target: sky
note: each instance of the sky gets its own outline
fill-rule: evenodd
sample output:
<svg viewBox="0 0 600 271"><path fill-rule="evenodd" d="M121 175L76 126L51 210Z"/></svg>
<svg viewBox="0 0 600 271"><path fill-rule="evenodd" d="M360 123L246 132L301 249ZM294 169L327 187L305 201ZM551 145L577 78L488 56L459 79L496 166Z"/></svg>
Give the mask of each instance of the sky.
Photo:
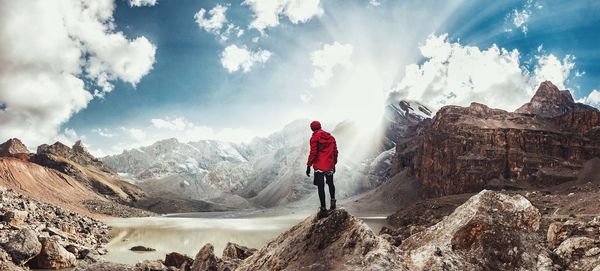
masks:
<svg viewBox="0 0 600 271"><path fill-rule="evenodd" d="M0 0L0 140L17 137L31 148L58 140L70 144L81 138L93 155L105 156L173 137L183 142L208 139L242 142L277 131L295 119L317 119L329 124L351 119L367 130L379 124L386 99L390 92L397 92L399 97L418 101L436 109L448 104L467 105L473 101L512 111L529 100L540 82L550 80L562 89L569 89L578 101L600 108L600 1L515 0L504 1L364 0L93 0L22 1Z"/></svg>

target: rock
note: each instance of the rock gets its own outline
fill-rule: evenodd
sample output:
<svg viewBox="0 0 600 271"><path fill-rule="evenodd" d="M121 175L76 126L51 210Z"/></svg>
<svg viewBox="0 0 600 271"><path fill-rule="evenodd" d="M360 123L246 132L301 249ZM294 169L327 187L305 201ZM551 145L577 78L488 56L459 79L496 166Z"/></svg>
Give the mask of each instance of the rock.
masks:
<svg viewBox="0 0 600 271"><path fill-rule="evenodd" d="M541 106L541 109L523 110L518 112L530 111L534 114L516 113L490 108L483 104L473 103L468 107L446 106L441 108L426 129L409 144L398 144L394 163L393 175L407 167L421 182L420 195L426 198L440 197L446 195L479 192L488 185L501 188L529 186L546 187L577 179L577 172L585 162L600 155L600 129L594 128L600 126L600 112L595 108L574 103L568 92L555 93L551 95L538 95L534 100L552 99L548 101L551 107ZM559 115L553 113L533 115L554 108L557 102L565 102L556 110L567 113ZM544 82L538 92L545 93L549 82ZM553 99L561 96L569 95L568 99Z"/></svg>
<svg viewBox="0 0 600 271"><path fill-rule="evenodd" d="M470 198L466 203L457 208L454 212L435 225L404 240L400 247L403 252L408 270L533 270L537 265L539 255L543 255L548 258L547 251L540 245L541 241L535 233L539 228L541 214L527 199L520 195L510 196L495 192L485 190Z"/></svg>
<svg viewBox="0 0 600 271"><path fill-rule="evenodd" d="M566 90L561 90L549 81L546 81L541 83L535 94L532 98L530 102L525 104L516 110L517 113L532 114L538 115L544 117L554 117L559 116L578 110L588 110L592 108L591 106L575 102L572 97L570 91Z"/></svg>
<svg viewBox="0 0 600 271"><path fill-rule="evenodd" d="M42 248L40 254L35 257L30 263L30 266L34 268L45 269L59 269L73 267L78 263L75 256L60 245L58 237L51 237L42 239Z"/></svg>
<svg viewBox="0 0 600 271"><path fill-rule="evenodd" d="M14 235L10 237L7 243L3 244L4 249L11 257L13 262L18 265L22 265L30 260L40 253L42 246L39 241L35 231L27 228L23 228Z"/></svg>
<svg viewBox="0 0 600 271"><path fill-rule="evenodd" d="M156 249L148 247L142 246L135 246L129 249L132 251L145 252L153 251L156 251Z"/></svg>
<svg viewBox="0 0 600 271"><path fill-rule="evenodd" d="M146 271L160 271L167 270L167 267L159 260L145 260L141 262L136 264L135 267L137 270Z"/></svg>
<svg viewBox="0 0 600 271"><path fill-rule="evenodd" d="M223 253L223 257L228 257L234 259L238 259L243 260L249 257L257 251L257 249L245 247L234 243L228 242L225 247Z"/></svg>
<svg viewBox="0 0 600 271"><path fill-rule="evenodd" d="M343 209L335 209L327 217L317 220L315 214L280 235L242 262L237 270L245 271L252 270L299 270L303 269L310 270L405 270L402 266L396 249L385 240L372 232L370 228L360 220L350 215Z"/></svg>
<svg viewBox="0 0 600 271"><path fill-rule="evenodd" d="M194 260L186 255L175 252L170 252L172 253L167 254L164 261L164 265L168 267L174 267L184 271L190 271Z"/></svg>
<svg viewBox="0 0 600 271"><path fill-rule="evenodd" d="M600 256L597 254L600 253L600 240L587 237L578 236L569 238L562 242L554 251L554 252L560 259L563 264L564 269L569 270L591 270L600 264Z"/></svg>
<svg viewBox="0 0 600 271"><path fill-rule="evenodd" d="M192 266L190 271L202 271L206 270L215 271L229 271L236 270L240 262L241 261L233 259L225 258L221 259L214 255L214 249L213 245L209 243L200 249L195 258Z"/></svg>
<svg viewBox="0 0 600 271"><path fill-rule="evenodd" d="M20 154L25 154L25 155L29 154L29 150L27 148L20 140L16 138L13 138L8 140L4 143L0 144L0 156L5 157L14 157Z"/></svg>
<svg viewBox="0 0 600 271"><path fill-rule="evenodd" d="M28 216L28 212L26 211L13 210L9 210L4 215L2 220L12 225L19 225L26 221Z"/></svg>

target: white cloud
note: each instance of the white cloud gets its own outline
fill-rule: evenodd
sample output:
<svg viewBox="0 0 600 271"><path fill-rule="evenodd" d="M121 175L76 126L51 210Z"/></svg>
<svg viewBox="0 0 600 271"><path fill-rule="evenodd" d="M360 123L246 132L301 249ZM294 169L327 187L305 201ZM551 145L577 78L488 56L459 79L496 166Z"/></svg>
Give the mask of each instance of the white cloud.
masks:
<svg viewBox="0 0 600 271"><path fill-rule="evenodd" d="M131 7L152 6L153 6L157 4L157 0L129 0L129 3Z"/></svg>
<svg viewBox="0 0 600 271"><path fill-rule="evenodd" d="M315 68L312 78L310 82L312 87L317 87L325 85L329 79L333 76L333 69L337 66L348 68L352 66L351 58L353 51L353 46L350 44L341 44L337 41L332 44L325 44L322 49L311 52L311 58L312 64Z"/></svg>
<svg viewBox="0 0 600 271"><path fill-rule="evenodd" d="M139 37L132 40L127 39L122 32L116 32L113 18L114 2L110 0L92 1L75 0L71 1L0 1L0 67L0 103L4 104L4 110L0 111L0 122L2 126L0 138L18 137L31 145L46 143L59 135L59 127L75 113L86 107L94 97L81 78L85 77L102 87L96 93L100 95L113 89L110 80L118 79L135 85L151 69L154 62L155 48L145 37ZM36 18L33 20L26 20L22 18Z"/></svg>
<svg viewBox="0 0 600 271"><path fill-rule="evenodd" d="M570 76L570 71L574 68L575 64L575 57L571 55L566 55L561 62L555 55L548 55L536 56L537 63L534 70L534 78L535 82L541 82L547 80L551 81L560 89L566 89L564 84Z"/></svg>
<svg viewBox="0 0 600 271"><path fill-rule="evenodd" d="M178 131L184 130L185 128L189 126L193 126L193 125L183 118L167 119L163 119L157 118L155 119L151 119L151 122L154 127L162 129L163 128Z"/></svg>
<svg viewBox="0 0 600 271"><path fill-rule="evenodd" d="M193 16L199 26L205 30L212 33L219 33L219 32L223 26L227 21L226 14L228 7L218 4L208 12L208 16L206 16L206 10L202 8Z"/></svg>
<svg viewBox="0 0 600 271"><path fill-rule="evenodd" d="M381 2L378 0L369 0L369 4L373 6L377 7L381 5Z"/></svg>
<svg viewBox="0 0 600 271"><path fill-rule="evenodd" d="M230 45L224 49L221 55L221 62L224 68L228 70L230 73L235 72L241 69L243 72L247 72L251 70L252 66L257 63L264 63L270 58L271 54L268 50L249 51L245 46L239 47L235 45Z"/></svg>
<svg viewBox="0 0 600 271"><path fill-rule="evenodd" d="M533 0L527 0L523 7L520 9L513 9L506 17L507 22L511 25L504 30L508 32L513 31L513 27L519 29L527 36L528 30L528 23L535 9L542 9L542 5L537 2L539 1Z"/></svg>
<svg viewBox="0 0 600 271"><path fill-rule="evenodd" d="M115 134L110 132L108 129L102 128L95 128L90 130L92 131L90 132L95 133L103 137L111 138L115 136Z"/></svg>
<svg viewBox="0 0 600 271"><path fill-rule="evenodd" d="M265 28L278 26L280 16L285 16L294 24L302 23L306 22L315 16L319 16L324 12L320 6L320 0L245 0L242 4L250 6L254 14L254 20L250 23L250 27L263 32Z"/></svg>
<svg viewBox="0 0 600 271"><path fill-rule="evenodd" d="M600 91L598 90L594 90L587 95L587 96L580 100L579 101L600 109Z"/></svg>
<svg viewBox="0 0 600 271"><path fill-rule="evenodd" d="M564 88L564 84L574 66L574 57L568 56L561 61L553 55L543 55L535 57L536 63L533 74L520 65L520 53L515 49L511 51L494 45L487 49L482 50L474 46L464 46L458 43L452 43L447 40L447 34L439 36L431 35L420 48L421 54L426 60L422 65L412 64L408 65L405 70L405 75L395 89L402 94L404 98L423 102L437 108L449 104L466 106L472 102L479 102L498 108L513 110L529 100L540 82L550 80L560 88Z"/></svg>

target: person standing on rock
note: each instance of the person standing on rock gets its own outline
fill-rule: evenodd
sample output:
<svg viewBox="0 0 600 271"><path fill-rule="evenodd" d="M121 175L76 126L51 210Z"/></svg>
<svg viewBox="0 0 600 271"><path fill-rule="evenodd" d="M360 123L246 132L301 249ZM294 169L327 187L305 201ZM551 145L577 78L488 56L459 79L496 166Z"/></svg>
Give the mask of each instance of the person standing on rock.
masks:
<svg viewBox="0 0 600 271"><path fill-rule="evenodd" d="M326 212L325 195L324 187L326 182L328 186L331 200L330 210L336 209L335 188L333 178L335 171L335 165L337 164L338 152L335 138L329 133L321 129L321 125L319 121L314 121L309 125L313 133L310 139L310 151L307 163L306 175L310 178L311 167L314 167L314 179L313 184L317 186L320 203L319 213Z"/></svg>

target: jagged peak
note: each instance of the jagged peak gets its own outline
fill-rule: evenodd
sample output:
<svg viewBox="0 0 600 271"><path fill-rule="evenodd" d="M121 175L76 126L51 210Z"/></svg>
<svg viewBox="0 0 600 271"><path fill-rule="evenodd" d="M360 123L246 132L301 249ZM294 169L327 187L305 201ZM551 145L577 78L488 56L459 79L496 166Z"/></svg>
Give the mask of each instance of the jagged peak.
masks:
<svg viewBox="0 0 600 271"><path fill-rule="evenodd" d="M559 90L559 88L550 81L543 81L540 85L529 103L526 103L515 111L517 113L538 115L544 117L553 117L562 115L568 112L579 111L584 111L595 110L594 108L580 103L575 102L569 90Z"/></svg>
<svg viewBox="0 0 600 271"><path fill-rule="evenodd" d="M17 154L24 154L22 153L28 154L29 152L28 148L17 138L12 138L8 140L0 145L0 156L9 156Z"/></svg>

